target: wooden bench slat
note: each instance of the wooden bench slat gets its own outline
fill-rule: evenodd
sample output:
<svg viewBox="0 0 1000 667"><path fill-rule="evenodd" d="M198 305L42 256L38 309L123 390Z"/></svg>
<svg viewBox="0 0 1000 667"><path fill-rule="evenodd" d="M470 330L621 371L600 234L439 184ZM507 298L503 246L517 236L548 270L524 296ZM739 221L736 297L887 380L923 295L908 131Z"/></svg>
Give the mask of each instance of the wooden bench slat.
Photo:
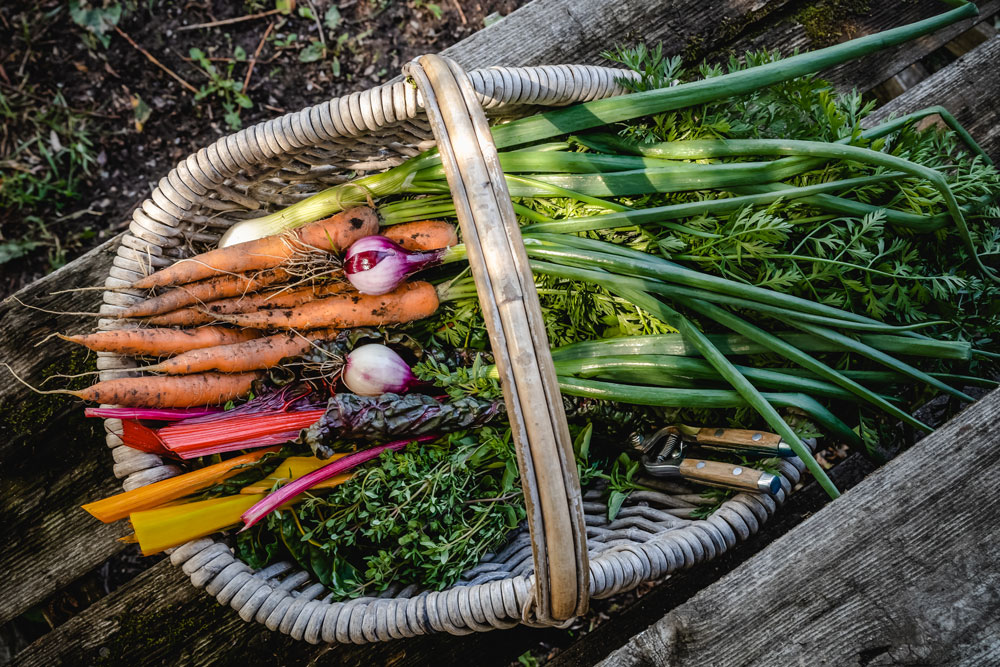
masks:
<svg viewBox="0 0 1000 667"><path fill-rule="evenodd" d="M675 0L671 2L610 2L606 0L534 0L497 22L444 50L441 54L454 58L466 69L496 65L550 65L568 63L607 64L600 54L620 44L633 44L644 41L652 44L663 42L666 54L682 53L695 43L709 52L733 39L762 19L802 0L727 0L724 8L710 7L702 0Z"/></svg>
<svg viewBox="0 0 1000 667"><path fill-rule="evenodd" d="M994 36L947 67L929 77L909 90L902 96L891 101L874 112L871 117L875 121L885 120L890 114L901 115L926 107L937 105L947 108L996 162L1000 164L1000 112L998 108L997 96L1000 91L1000 77L998 65L1000 57L1000 36Z"/></svg>
<svg viewBox="0 0 1000 667"><path fill-rule="evenodd" d="M787 664L811 655L825 664L994 664L1000 653L996 638L1000 629L1000 580L994 546L1000 538L1000 496L996 493L995 462L1000 454L1000 391L993 392L778 540L754 558L667 615L600 664L606 667L642 665L708 665Z"/></svg>
<svg viewBox="0 0 1000 667"><path fill-rule="evenodd" d="M125 532L124 526L102 526L79 508L82 503L121 490L112 473L111 460L103 441L103 426L99 421L83 422L81 403L63 396L37 396L8 376L0 385L0 510L10 539L0 545L0 571L8 576L0 602L0 625L86 573L124 547L115 540ZM0 358L28 381L38 385L46 368L70 373L91 367L93 354L55 339L35 348L35 344L54 331L78 333L96 320L75 315L55 315L32 310L9 298L0 303ZM17 300L56 311L93 312L100 306L100 291L84 291L50 297L49 293L59 289L102 284L117 243L117 237L16 293Z"/></svg>
<svg viewBox="0 0 1000 667"><path fill-rule="evenodd" d="M881 51L823 72L823 76L844 91L853 89L867 91L898 73L975 25L987 20L1000 10L1000 0L978 0L974 3L979 7L980 15L899 46ZM849 27L837 41L842 41L921 20L948 11L948 4L940 2L880 2L871 4L869 12L864 16L852 16L847 19ZM734 45L733 52L740 55L747 50L779 48L782 54L789 55L796 49L803 51L818 48L806 28L793 17L812 3L799 2L791 7L791 20L750 38L738 40ZM831 20L820 16L816 19L822 27Z"/></svg>

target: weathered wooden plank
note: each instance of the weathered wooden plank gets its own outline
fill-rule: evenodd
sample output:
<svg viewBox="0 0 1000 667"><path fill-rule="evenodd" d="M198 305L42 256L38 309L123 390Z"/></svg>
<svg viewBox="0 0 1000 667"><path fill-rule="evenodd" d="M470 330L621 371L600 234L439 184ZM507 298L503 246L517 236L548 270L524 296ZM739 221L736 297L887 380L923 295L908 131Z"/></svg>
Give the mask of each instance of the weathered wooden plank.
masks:
<svg viewBox="0 0 1000 667"><path fill-rule="evenodd" d="M936 0L880 3L856 13L847 10L843 16L828 11L830 3L820 3L815 0L739 0L709 7L698 0L685 0L669 3L611 3L601 0L568 3L561 0L536 0L443 52L469 68L493 65L526 65L574 62L607 64L599 54L619 44L662 43L667 54L680 54L690 63L709 56L717 60L727 53L741 54L747 50L765 48L788 54L795 50L808 50L930 17L947 10L947 6ZM827 71L823 75L843 89L867 90L889 78L937 48L1000 11L1000 0L977 0L981 16L961 22L921 39Z"/></svg>
<svg viewBox="0 0 1000 667"><path fill-rule="evenodd" d="M63 396L37 396L8 376L0 385L0 513L4 518L5 533L17 538L5 540L0 548L0 571L9 573L0 602L0 624L7 621L98 565L123 547L115 539L124 533L123 526L101 526L78 508L83 502L121 489L112 473L111 461L103 442L101 423L83 421L79 402ZM118 238L111 240L0 303L0 360L10 364L18 374L36 384L53 372L78 372L93 367L92 357L55 338L35 348L36 344L54 331L78 332L90 326L94 318L44 313L24 307L18 301L56 311L93 313L100 304L100 291L83 291L50 297L49 292L72 287L102 284Z"/></svg>
<svg viewBox="0 0 1000 667"><path fill-rule="evenodd" d="M607 667L639 665L699 665L796 664L804 660L824 664L996 664L1000 656L1000 578L994 546L1000 538L1000 495L996 494L995 463L1000 453L1000 391L993 392L778 540L753 559L673 611L601 663Z"/></svg>
<svg viewBox="0 0 1000 667"><path fill-rule="evenodd" d="M908 90L906 94L877 109L870 117L873 121L882 121L891 114L900 115L933 105L941 105L948 109L973 136L994 160L1000 162L1000 121L997 108L997 96L1000 91L1000 76L997 65L1000 60L1000 36L994 36L950 65Z"/></svg>
<svg viewBox="0 0 1000 667"><path fill-rule="evenodd" d="M30 646L15 657L15 664L26 665L157 664L207 664L220 651L234 659L253 651L255 664L298 664L307 644L279 636L285 641L275 646L272 641L280 637L274 633L260 632L262 627L244 623L233 610L223 607L192 586L184 574L164 560ZM279 647L287 662L276 661L273 649ZM262 641L251 641L256 634Z"/></svg>
<svg viewBox="0 0 1000 667"><path fill-rule="evenodd" d="M514 66L570 63L607 64L600 54L619 44L663 42L667 53L687 52L697 47L708 53L765 21L766 17L783 10L796 0L732 0L709 7L701 0L610 2L606 0L535 0L442 52L467 68L507 65Z"/></svg>
<svg viewBox="0 0 1000 667"><path fill-rule="evenodd" d="M944 12L949 8L946 3L922 0L915 2L890 2L868 3L856 12L847 9L844 16L837 16L838 6L845 7L848 3L830 3L800 2L790 3L783 13L784 21L746 39L739 39L733 45L733 52L740 54L749 49L778 48L786 55L797 49L801 51L809 50L916 21ZM822 73L841 90L855 89L865 91L888 79L980 22L986 21L1000 10L1000 0L976 0L980 15L899 46L881 51Z"/></svg>

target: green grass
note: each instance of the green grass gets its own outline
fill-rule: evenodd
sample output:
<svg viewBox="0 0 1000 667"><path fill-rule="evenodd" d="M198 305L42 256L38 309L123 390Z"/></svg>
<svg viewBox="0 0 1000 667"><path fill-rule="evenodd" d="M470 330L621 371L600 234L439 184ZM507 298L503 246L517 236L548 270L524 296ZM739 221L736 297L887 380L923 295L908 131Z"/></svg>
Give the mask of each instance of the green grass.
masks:
<svg viewBox="0 0 1000 667"><path fill-rule="evenodd" d="M239 130L242 126L240 114L243 109L252 108L253 103L243 90L243 83L232 76L237 63L247 62L247 55L243 47L237 46L234 51L233 60L226 63L225 67L221 69L211 62L205 52L198 48L190 48L189 55L196 65L208 79L195 96L196 101L213 98L220 103L223 111L223 118L230 130Z"/></svg>
<svg viewBox="0 0 1000 667"><path fill-rule="evenodd" d="M19 222L16 235L0 239L0 265L23 256L42 246L49 247L49 262L52 269L65 263L64 243L46 227L46 217L29 213L40 210L53 210L58 214L84 193L88 179L96 161L89 116L70 107L59 91L51 95L37 95L30 87L20 92L0 89L0 209Z"/></svg>

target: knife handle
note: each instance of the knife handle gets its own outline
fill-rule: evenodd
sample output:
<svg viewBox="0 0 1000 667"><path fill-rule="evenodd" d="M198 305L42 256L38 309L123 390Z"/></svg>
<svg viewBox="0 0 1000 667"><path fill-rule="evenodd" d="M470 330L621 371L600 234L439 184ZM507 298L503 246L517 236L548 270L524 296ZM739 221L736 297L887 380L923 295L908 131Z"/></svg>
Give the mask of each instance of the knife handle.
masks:
<svg viewBox="0 0 1000 667"><path fill-rule="evenodd" d="M744 449L776 456L789 456L790 448L783 441L779 435L765 431L721 428L700 428L696 435L696 442L700 445L725 447L731 449Z"/></svg>
<svg viewBox="0 0 1000 667"><path fill-rule="evenodd" d="M711 486L723 487L756 492L776 493L781 487L779 478L775 475L752 468L714 461L695 459L684 459L678 466L680 475L688 480Z"/></svg>

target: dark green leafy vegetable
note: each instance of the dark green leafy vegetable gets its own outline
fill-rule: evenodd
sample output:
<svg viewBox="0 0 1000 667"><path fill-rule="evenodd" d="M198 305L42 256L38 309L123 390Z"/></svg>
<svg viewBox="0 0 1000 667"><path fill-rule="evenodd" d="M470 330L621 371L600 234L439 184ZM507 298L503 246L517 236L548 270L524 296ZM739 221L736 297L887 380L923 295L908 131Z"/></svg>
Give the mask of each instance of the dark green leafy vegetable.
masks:
<svg viewBox="0 0 1000 667"><path fill-rule="evenodd" d="M466 397L444 401L422 394L401 395L389 393L373 398L347 393L338 393L329 399L324 416L312 426L302 431L299 442L309 446L316 456L327 459L336 451L330 446L346 438L372 440L398 439L403 437L441 433L480 426L503 414L504 410L502 402Z"/></svg>

